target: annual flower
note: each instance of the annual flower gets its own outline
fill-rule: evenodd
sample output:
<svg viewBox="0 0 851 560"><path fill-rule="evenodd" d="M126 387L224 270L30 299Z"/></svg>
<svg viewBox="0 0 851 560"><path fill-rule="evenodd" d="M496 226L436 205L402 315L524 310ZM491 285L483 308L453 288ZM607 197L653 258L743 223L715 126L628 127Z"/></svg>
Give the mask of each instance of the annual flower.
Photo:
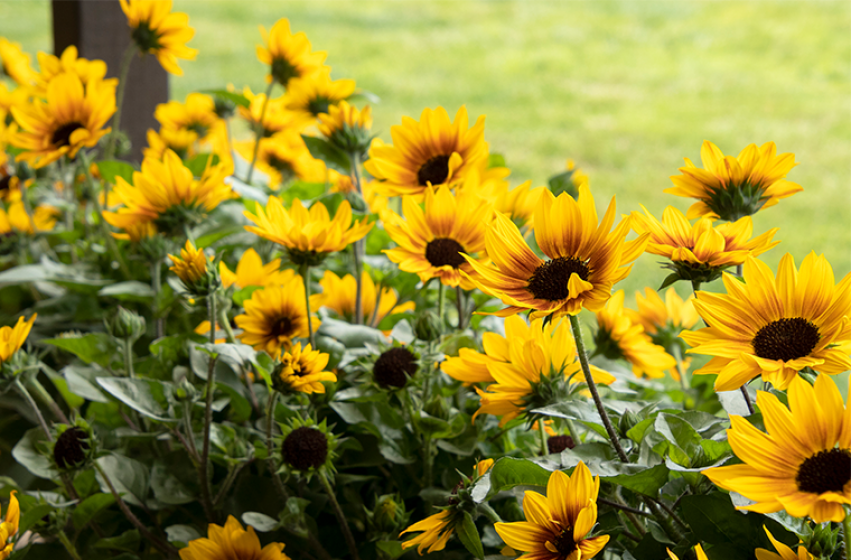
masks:
<svg viewBox="0 0 851 560"><path fill-rule="evenodd" d="M370 106L365 106L362 110L358 110L354 105L350 105L347 101L342 100L337 103L328 105L328 110L318 115L319 121L318 129L332 145L347 152L360 154L368 148L371 137L370 132L372 125L372 115Z"/></svg>
<svg viewBox="0 0 851 560"><path fill-rule="evenodd" d="M311 296L311 306L316 309L324 307L334 310L341 318L350 319L354 316L355 307L356 283L354 276L346 275L341 278L330 270L326 270L319 284L322 288L322 292ZM363 270L362 275L362 305L363 315L367 323L372 326L376 326L388 315L407 312L415 310L415 302L408 302L398 305L398 294L395 289L388 287L382 287L380 293L376 290L376 286L369 274Z"/></svg>
<svg viewBox="0 0 851 560"><path fill-rule="evenodd" d="M683 332L681 336L692 348L687 352L714 356L697 374L716 374L715 391L735 390L758 376L780 390L786 389L799 372L805 368L832 375L851 369L849 350L851 346L851 272L835 285L832 268L825 258L812 253L803 260L800 270L796 270L793 257L787 253L781 260L776 278L767 265L752 257L747 258L743 268L745 284L727 273L723 279L727 294L719 294L699 291L693 305L710 327Z"/></svg>
<svg viewBox="0 0 851 560"><path fill-rule="evenodd" d="M162 159L167 150L173 150L180 158L185 159L195 155L195 144L198 139L198 133L187 128L161 128L158 132L151 129L147 130L147 137L148 147L143 148L143 158Z"/></svg>
<svg viewBox="0 0 851 560"><path fill-rule="evenodd" d="M639 291L635 294L637 310L626 308L624 311L633 324L641 325L654 344L663 347L667 353L675 357L679 356L682 362L682 367L687 369L690 360L684 357L688 347L683 339L679 336L684 330L692 328L699 320L699 316L693 305L693 295L683 301L673 288L669 288L666 292L664 301L654 289L647 287L643 296ZM676 380L679 376L679 371L675 369L670 371Z"/></svg>
<svg viewBox="0 0 851 560"><path fill-rule="evenodd" d="M419 370L418 356L408 348L396 346L386 350L379 355L374 364L372 371L375 382L383 388L404 388L408 382Z"/></svg>
<svg viewBox="0 0 851 560"><path fill-rule="evenodd" d="M20 317L14 327L5 326L0 328L0 364L9 360L15 352L19 350L23 345L38 314L33 314L29 320L25 321L23 317ZM1 539L0 544L5 543Z"/></svg>
<svg viewBox="0 0 851 560"><path fill-rule="evenodd" d="M259 60L270 67L270 71L266 79L267 83L277 82L287 88L291 79L309 75L324 68L324 63L327 53L323 51L313 52L311 45L306 35L302 32L293 34L290 29L289 19L283 18L276 22L267 35L266 31L261 25L260 30L266 46L257 45L257 55Z"/></svg>
<svg viewBox="0 0 851 560"><path fill-rule="evenodd" d="M285 131L300 133L311 123L312 117L306 119L302 114L287 109L285 105L286 101L285 97L270 98L267 103L267 97L265 93L253 94L249 87L243 89L243 94L249 101L249 107L240 106L238 110L240 116L246 120L254 131L261 123L263 127L262 137L266 138Z"/></svg>
<svg viewBox="0 0 851 560"><path fill-rule="evenodd" d="M23 194L19 189L8 194L8 209L4 210L0 205L0 235L18 232L33 235L34 229L41 232L53 230L60 212L57 208L44 204L40 204L33 209L32 222L27 212L22 198Z"/></svg>
<svg viewBox="0 0 851 560"><path fill-rule="evenodd" d="M405 549L416 546L419 555L422 555L424 550L428 547L427 552L430 553L443 550L454 531L451 516L452 512L449 510L443 510L438 513L430 516L410 526L401 532L399 537L410 532L423 532L413 538L402 543L402 548Z"/></svg>
<svg viewBox="0 0 851 560"><path fill-rule="evenodd" d="M261 548L261 543L253 527L249 526L246 531L235 517L229 515L223 527L212 523L208 525L208 536L189 541L188 546L179 551L181 560L290 560L283 550L286 546L282 543L271 543Z"/></svg>
<svg viewBox="0 0 851 560"><path fill-rule="evenodd" d="M185 45L194 35L194 29L188 25L189 18L187 14L179 12L172 12L172 0L120 0L121 6L128 20L128 25L133 29L132 38L142 54L149 53L154 55L166 71L174 75L183 75L183 70L179 67L177 59L194 60L198 51Z"/></svg>
<svg viewBox="0 0 851 560"><path fill-rule="evenodd" d="M588 467L580 461L571 476L559 471L554 471L549 478L546 497L532 490L524 492L523 507L526 521L510 523L496 523L494 528L506 544L514 549L526 552L517 560L583 560L592 558L603 549L609 540L609 535L604 535L588 538L597 521L597 499L600 483L599 477L592 478Z"/></svg>
<svg viewBox="0 0 851 560"><path fill-rule="evenodd" d="M694 546L694 550L697 560L708 560L707 556L700 543ZM669 549L667 549L669 556L671 560L679 560L678 556Z"/></svg>
<svg viewBox="0 0 851 560"><path fill-rule="evenodd" d="M243 302L245 313L235 317L235 324L244 331L238 337L243 343L252 346L257 350L264 350L274 357L283 348L287 349L291 348L293 338L309 336L304 284L300 276L294 276L288 283L279 287L270 286L253 292L251 298ZM312 318L313 328L318 329L320 323L318 319Z"/></svg>
<svg viewBox="0 0 851 560"><path fill-rule="evenodd" d="M291 424L282 426L281 460L286 468L308 477L314 472L320 469L333 472L336 453L337 440L328 428L325 419L317 425L312 419L302 420L296 417L291 420Z"/></svg>
<svg viewBox="0 0 851 560"><path fill-rule="evenodd" d="M509 187L508 181L495 178L491 180L479 181L467 179L461 188L466 189L471 187L476 189L479 196L493 204L494 211L505 214L520 228L526 226L533 227L533 219L534 211L538 204L545 187L532 187L532 181L527 181L513 188ZM473 173L470 177L475 177L479 173Z"/></svg>
<svg viewBox="0 0 851 560"><path fill-rule="evenodd" d="M742 217L754 214L761 209L773 206L780 200L803 190L800 185L785 180L786 175L796 164L792 153L777 154L775 142L768 142L759 147L752 143L742 150L737 157L725 156L718 147L711 142L705 140L700 151L704 169L696 167L689 158L685 158L686 166L678 169L683 174L670 177L675 187L664 190L668 193L699 200L688 209L688 220L707 215L729 221L735 221Z"/></svg>
<svg viewBox="0 0 851 560"><path fill-rule="evenodd" d="M284 392L325 393L325 386L321 383L326 381L337 382L337 377L333 372L325 371L329 361L329 355L315 350L308 344L302 348L302 343L298 343L291 348L281 353L280 362L274 372L273 385L279 390Z"/></svg>
<svg viewBox="0 0 851 560"><path fill-rule="evenodd" d="M63 73L72 73L77 75L85 87L90 83L104 82L112 86L117 86L117 79L113 78L106 80L107 66L103 60L89 60L78 56L77 46L71 45L65 49L60 57L42 51L37 54L40 72L37 76L37 84L32 91L39 96L46 96L47 88L51 80Z"/></svg>
<svg viewBox="0 0 851 560"><path fill-rule="evenodd" d="M31 66L31 56L23 51L19 43L10 41L4 37L0 37L0 75L4 74L13 80L19 85L24 86L28 86L32 85L36 78L36 73Z"/></svg>
<svg viewBox="0 0 851 560"><path fill-rule="evenodd" d="M0 525L0 560L6 560L12 553L15 545L9 541L18 531L20 519L20 510L18 501L16 497L16 491L12 491L10 497L4 520Z"/></svg>
<svg viewBox="0 0 851 560"><path fill-rule="evenodd" d="M174 265L169 268L187 285L192 285L206 275L208 259L204 252L203 248L195 248L191 241L187 240L185 247L180 249L180 257L169 255Z"/></svg>
<svg viewBox="0 0 851 560"><path fill-rule="evenodd" d="M313 157L309 151L304 141L296 131L287 131L260 140L255 168L268 176L268 186L272 189L277 191L295 180L318 183L324 183L327 175L327 169L324 162ZM255 141L235 142L235 149L243 158L250 162L253 157Z"/></svg>
<svg viewBox="0 0 851 560"><path fill-rule="evenodd" d="M187 131L194 132L200 142L210 144L215 143L218 138L225 135L225 122L215 113L215 102L209 95L198 93L189 93L183 103L173 100L157 105L154 115L156 119L161 125L161 136L163 130L176 131Z"/></svg>
<svg viewBox="0 0 851 560"><path fill-rule="evenodd" d="M291 270L280 270L281 260L275 259L264 265L260 256L253 248L248 248L241 256L236 266L235 272L230 270L225 261L220 261L219 270L223 286L227 288L235 284L239 288L244 288L250 286L268 286L281 285L289 282L295 273Z"/></svg>
<svg viewBox="0 0 851 560"><path fill-rule="evenodd" d="M764 529L769 539L777 552L776 553L762 548L756 549L755 553L757 560L815 560L814 556L810 554L805 546L799 545L796 553L790 547L779 541L772 535L768 528L764 526Z"/></svg>
<svg viewBox="0 0 851 560"><path fill-rule="evenodd" d="M738 508L763 513L770 513L784 510L793 517L810 518L817 523L842 522L846 514L844 507L851 503L851 406L846 407L835 383L828 375L818 375L813 386L800 377L794 377L788 385L788 408L773 393L757 391L757 405L762 413L766 431L761 431L741 416L730 415L731 428L727 430L728 442L742 464L712 468L702 471L713 483L727 490L741 494L755 503Z"/></svg>
<svg viewBox="0 0 851 560"><path fill-rule="evenodd" d="M350 97L355 91L355 81L350 79L331 80L330 70L328 68L291 80L287 86L287 90L284 100L285 107L306 119L315 120L320 114L329 113L331 107Z"/></svg>

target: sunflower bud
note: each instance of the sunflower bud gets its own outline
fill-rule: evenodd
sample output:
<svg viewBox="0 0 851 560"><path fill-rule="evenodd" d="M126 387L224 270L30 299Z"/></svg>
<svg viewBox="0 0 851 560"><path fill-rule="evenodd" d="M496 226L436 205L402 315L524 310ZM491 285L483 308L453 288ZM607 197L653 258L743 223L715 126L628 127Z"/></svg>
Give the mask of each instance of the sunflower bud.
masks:
<svg viewBox="0 0 851 560"><path fill-rule="evenodd" d="M397 495L383 495L376 499L375 506L372 511L366 511L368 521L371 531L378 533L396 534L407 524L409 516L405 509L404 501Z"/></svg>
<svg viewBox="0 0 851 560"><path fill-rule="evenodd" d="M626 433L642 420L633 412L628 410L620 417L618 424L618 429L620 437L627 437Z"/></svg>
<svg viewBox="0 0 851 560"><path fill-rule="evenodd" d="M832 558L835 552L838 550L840 541L839 528L838 523L834 529L828 524L814 524L813 526L807 525L804 526L804 533L798 536L801 538L802 544L811 555L816 558Z"/></svg>
<svg viewBox="0 0 851 560"><path fill-rule="evenodd" d="M133 311L119 306L114 314L110 318L105 321L108 331L116 338L126 340L131 343L140 338L145 331L146 327L146 322L144 318Z"/></svg>
<svg viewBox="0 0 851 560"><path fill-rule="evenodd" d="M196 249L191 241L187 241L185 247L180 250L180 257L169 255L174 264L170 269L176 274L190 293L195 296L202 297L214 292L221 283L216 266L208 266L208 259L202 248Z"/></svg>
<svg viewBox="0 0 851 560"><path fill-rule="evenodd" d="M407 383L409 378L414 376L417 372L419 368L416 354L403 347L394 347L382 353L376 361L373 368L373 376L377 384L382 387L388 389L404 388Z"/></svg>
<svg viewBox="0 0 851 560"><path fill-rule="evenodd" d="M440 323L437 315L430 310L426 309L419 314L414 323L413 328L416 338L425 342L431 342L437 340L441 334Z"/></svg>
<svg viewBox="0 0 851 560"><path fill-rule="evenodd" d="M289 433L282 444L282 456L285 463L294 469L300 471L307 471L311 469L316 469L323 465L328 455L328 440L326 435L320 430L312 427L302 426Z"/></svg>
<svg viewBox="0 0 851 560"><path fill-rule="evenodd" d="M367 106L360 110L350 105L344 100L335 105L329 105L327 113L318 114L320 122L318 128L332 146L348 154L356 154L362 157L369 148L372 138L370 131L372 124L371 108Z"/></svg>
<svg viewBox="0 0 851 560"><path fill-rule="evenodd" d="M198 393L196 388L185 377L179 384L175 391L175 398L180 402L191 402L197 399Z"/></svg>
<svg viewBox="0 0 851 560"><path fill-rule="evenodd" d="M61 470L75 470L83 466L94 454L93 436L89 428L84 422L79 425L67 427L59 436L55 442L53 450L53 456L56 466Z"/></svg>

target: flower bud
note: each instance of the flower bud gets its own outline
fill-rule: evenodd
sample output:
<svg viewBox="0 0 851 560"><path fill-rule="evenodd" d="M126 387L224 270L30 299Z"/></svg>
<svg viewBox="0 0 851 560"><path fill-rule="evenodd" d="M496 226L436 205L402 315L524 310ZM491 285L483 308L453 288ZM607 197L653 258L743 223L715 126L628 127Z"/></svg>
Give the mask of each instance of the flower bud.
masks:
<svg viewBox="0 0 851 560"><path fill-rule="evenodd" d="M629 410L627 410L621 417L618 423L618 430L621 437L626 437L627 432L642 420L637 415Z"/></svg>
<svg viewBox="0 0 851 560"><path fill-rule="evenodd" d="M409 516L405 509L404 501L397 495L383 495L376 500L375 507L372 512L367 513L368 517L371 521L371 527L374 532L396 534L406 525Z"/></svg>
<svg viewBox="0 0 851 560"><path fill-rule="evenodd" d="M312 427L302 426L289 433L282 444L282 456L285 463L296 470L301 471L307 471L312 468L316 469L323 465L328 455L328 443L327 436L320 430Z"/></svg>
<svg viewBox="0 0 851 560"><path fill-rule="evenodd" d="M417 339L427 342L435 341L441 336L441 326L437 315L427 308L419 314L414 323L413 327L414 333Z"/></svg>
<svg viewBox="0 0 851 560"><path fill-rule="evenodd" d="M83 466L93 455L92 435L86 426L71 426L64 430L59 436L54 444L53 455L56 466L61 470L74 470Z"/></svg>
<svg viewBox="0 0 851 560"><path fill-rule="evenodd" d="M144 334L146 327L146 322L144 318L135 312L119 306L111 318L106 320L106 326L110 333L116 338L127 340L131 343L139 338Z"/></svg>
<svg viewBox="0 0 851 560"><path fill-rule="evenodd" d="M802 544L811 555L816 558L832 558L835 552L838 550L840 541L839 528L839 524L833 529L829 523L827 524L804 525L804 534L799 535L801 539Z"/></svg>
<svg viewBox="0 0 851 560"><path fill-rule="evenodd" d="M407 383L409 378L414 376L419 368L416 355L405 347L394 347L382 353L376 361L373 368L373 375L377 384L384 388L390 389L397 388L403 388Z"/></svg>

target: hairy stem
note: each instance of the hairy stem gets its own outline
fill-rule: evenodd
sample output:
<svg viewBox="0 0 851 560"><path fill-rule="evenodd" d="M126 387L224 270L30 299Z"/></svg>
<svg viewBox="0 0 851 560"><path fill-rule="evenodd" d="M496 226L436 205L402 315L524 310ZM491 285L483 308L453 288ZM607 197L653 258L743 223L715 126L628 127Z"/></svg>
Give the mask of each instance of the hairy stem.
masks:
<svg viewBox="0 0 851 560"><path fill-rule="evenodd" d="M126 373L129 378L135 378L135 375L133 359L132 344L129 339L125 338L122 342L124 360L125 364L125 369Z"/></svg>
<svg viewBox="0 0 851 560"><path fill-rule="evenodd" d="M216 358L211 356L209 362L207 374L205 408L202 445L201 466L199 474L201 475L200 486L201 484L202 501L208 520L213 522L213 514L212 496L209 469L210 432L212 420L212 409ZM209 339L211 344L215 344L216 300L215 294L209 294L207 298L208 318L211 324Z"/></svg>
<svg viewBox="0 0 851 560"><path fill-rule="evenodd" d="M165 322L163 317L160 318L159 299L162 288L162 280L161 276L162 264L162 258L156 257L151 264L151 275L152 289L154 293L154 303L155 333L157 338L162 338L165 333Z"/></svg>
<svg viewBox="0 0 851 560"><path fill-rule="evenodd" d="M49 426L33 398L18 377L16 377L13 383L15 388L21 395L34 412L37 418L39 424L49 441L53 443L54 439Z"/></svg>
<svg viewBox="0 0 851 560"><path fill-rule="evenodd" d="M26 383L29 388L33 391L35 398L50 409L55 419L63 423L68 424L70 423L68 418L44 386L39 382L37 378L33 376L28 379Z"/></svg>
<svg viewBox="0 0 851 560"><path fill-rule="evenodd" d="M274 83L274 79L268 86L266 92L265 97L260 116L259 121L256 125L255 136L255 143L251 162L246 177L246 183L250 185L259 152L259 146L265 132L263 122L269 102Z"/></svg>
<svg viewBox="0 0 851 560"><path fill-rule="evenodd" d="M359 556L357 546L349 527L344 513L341 508L324 470L319 470L317 474L332 504L352 559L359 560Z"/></svg>
<svg viewBox="0 0 851 560"><path fill-rule="evenodd" d="M228 343L232 344L236 343L236 339L232 330L228 316L226 311L224 308L219 310L218 315L218 320L219 324L225 332Z"/></svg>
<svg viewBox="0 0 851 560"><path fill-rule="evenodd" d="M83 560L80 556L75 547L68 538L64 531L60 529L57 535L61 543L73 560Z"/></svg>
<svg viewBox="0 0 851 560"><path fill-rule="evenodd" d="M547 456L549 453L549 449L547 443L547 437L545 427L545 421L542 419L538 421L538 428L540 441L541 451L541 456Z"/></svg>

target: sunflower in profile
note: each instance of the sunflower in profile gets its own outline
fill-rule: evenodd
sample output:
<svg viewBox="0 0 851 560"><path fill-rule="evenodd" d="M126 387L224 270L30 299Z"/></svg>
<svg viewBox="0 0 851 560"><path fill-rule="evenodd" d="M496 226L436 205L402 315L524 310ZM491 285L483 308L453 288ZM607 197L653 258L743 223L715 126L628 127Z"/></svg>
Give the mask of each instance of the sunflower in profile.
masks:
<svg viewBox="0 0 851 560"><path fill-rule="evenodd" d="M195 33L194 29L188 25L189 18L186 13L172 12L172 0L120 0L121 6L128 20L128 25L133 29L132 38L142 54L149 53L154 55L166 71L174 75L181 76L183 72L176 59L195 60L198 50L185 46Z"/></svg>
<svg viewBox="0 0 851 560"><path fill-rule="evenodd" d="M292 79L306 76L325 68L323 63L328 54L323 51L313 52L311 45L306 35L302 31L292 35L288 19L282 18L276 22L267 35L265 28L259 27L266 46L257 45L257 55L259 60L270 67L270 71L266 79L267 83L277 82L286 88Z"/></svg>
<svg viewBox="0 0 851 560"><path fill-rule="evenodd" d="M22 130L13 139L12 144L24 150L16 159L29 161L36 169L42 167L66 155L73 159L81 148L93 148L102 136L110 132L111 128L103 128L115 111L115 83L97 81L89 83L85 90L79 77L72 73L63 73L52 80L47 87L47 103L37 99L30 104L11 108L12 114Z"/></svg>
<svg viewBox="0 0 851 560"><path fill-rule="evenodd" d="M533 214L546 187L532 187L532 181L527 181L513 188L509 187L508 181L498 179L482 182L477 191L480 196L493 204L495 211L506 215L520 228L527 227L534 227ZM465 181L461 189L468 188L470 181Z"/></svg>
<svg viewBox="0 0 851 560"><path fill-rule="evenodd" d="M686 166L678 169L683 174L670 177L675 186L663 192L699 200L688 209L687 219L710 216L729 221L735 221L742 217L754 214L761 209L775 205L780 200L803 190L800 185L785 180L786 175L796 164L792 153L777 154L775 142L768 142L759 147L752 143L742 150L737 157L725 156L717 146L705 140L700 151L704 169L697 168L689 159L685 157Z"/></svg>
<svg viewBox="0 0 851 560"><path fill-rule="evenodd" d="M59 209L48 205L42 204L33 209L32 222L27 212L22 197L21 191L13 191L8 195L9 203L8 210L4 210L0 205L0 233L22 232L30 235L34 233L33 225L36 231L51 231L55 226L58 218L61 214Z"/></svg>
<svg viewBox="0 0 851 560"><path fill-rule="evenodd" d="M319 282L323 292L311 296L311 308L325 307L334 310L342 319L351 320L354 316L355 308L356 282L354 276L348 274L341 278L331 271L326 269L323 277ZM379 293L374 282L367 272L362 271L362 305L363 315L367 324L376 327L387 315L402 313L415 310L415 302L408 302L398 305L398 294L395 289L388 287L382 287Z"/></svg>
<svg viewBox="0 0 851 560"><path fill-rule="evenodd" d="M254 292L249 300L243 303L245 313L235 317L236 325L244 331L237 337L245 344L252 346L257 350L264 350L274 357L282 348L290 349L293 338L309 336L304 284L301 276L296 275L286 284L278 287L269 286ZM318 329L321 321L312 317L313 328Z"/></svg>
<svg viewBox="0 0 851 560"><path fill-rule="evenodd" d="M295 180L318 183L324 183L327 173L327 169L323 161L317 159L312 156L301 136L296 131L286 131L267 138L261 139L257 154L256 169L266 174L269 179L268 186L275 191ZM250 162L253 158L255 142L251 141L235 143L234 147L239 155Z"/></svg>
<svg viewBox="0 0 851 560"><path fill-rule="evenodd" d="M348 79L332 80L330 76L330 68L289 81L284 99L285 107L305 119L314 120L321 114L328 114L331 107L350 97L354 93L356 85L354 80Z"/></svg>
<svg viewBox="0 0 851 560"><path fill-rule="evenodd" d="M453 187L462 182L473 169L484 170L488 159L488 146L484 139L484 116L479 117L474 126L468 129L468 117L466 107L462 106L457 112L454 122L450 122L448 114L442 106L434 110L428 108L424 109L418 122L408 116L402 118L402 124L391 127L392 145L388 146L376 138L369 151L369 159L363 166L374 178L384 181L388 196L405 195L422 196L425 190L443 185Z"/></svg>
<svg viewBox="0 0 851 560"><path fill-rule="evenodd" d="M249 87L243 89L243 96L249 100L249 107L239 106L238 114L248 122L252 130L256 130L261 123L263 127L262 137L266 138L285 131L290 132L300 133L313 121L312 117L306 119L303 115L287 109L285 105L286 101L285 96L270 98L267 103L265 93L253 94Z"/></svg>
<svg viewBox="0 0 851 560"><path fill-rule="evenodd" d="M248 248L243 254L237 264L235 272L230 270L224 261L219 262L219 270L222 283L225 288L235 285L239 288L244 288L250 286L267 286L282 285L289 282L295 273L291 270L280 270L281 260L275 259L264 265L258 253L252 248Z"/></svg>
<svg viewBox="0 0 851 560"><path fill-rule="evenodd" d="M776 278L767 265L750 256L744 264L744 284L730 274L724 274L723 281L728 293L720 294L699 291L693 305L711 327L683 332L681 336L692 348L687 352L714 356L697 374L716 374L715 391L735 390L761 374L762 380L783 391L804 367L830 376L851 369L851 321L848 317L851 306L851 272L836 286L832 269L824 257L809 253L797 271L792 255L786 254L781 260Z"/></svg>
<svg viewBox="0 0 851 560"><path fill-rule="evenodd" d="M548 481L546 497L532 490L524 493L523 506L526 522L496 523L494 528L505 543L513 549L526 552L517 560L584 560L592 558L603 549L611 537L604 535L588 538L597 520L597 499L600 483L599 477L593 478L587 466L581 460L570 476L560 471L553 471Z"/></svg>
<svg viewBox="0 0 851 560"><path fill-rule="evenodd" d="M223 120L217 116L214 99L208 95L199 93L189 93L183 103L176 100L172 100L166 103L158 104L153 115L161 125L161 135L163 130L195 132L200 143L205 144L215 143L216 139L225 134L225 125Z"/></svg>
<svg viewBox="0 0 851 560"><path fill-rule="evenodd" d="M423 283L436 276L444 285L469 290L475 286L463 273L472 274L473 270L467 260L474 261L473 257L467 256L482 252L484 248L486 228L493 209L471 192L462 192L457 195L451 193L449 187L444 185L435 190L425 190L425 210L421 209L413 196L404 196L403 201L404 219L388 211L384 228L398 247L384 251L392 262L398 263L401 270L418 274Z"/></svg>
<svg viewBox="0 0 851 560"><path fill-rule="evenodd" d="M517 314L506 318L504 323L505 337L497 333L487 331L483 334L482 341L484 354L470 348L460 348L458 357L449 357L440 364L442 371L454 379L461 381L467 384L483 382L491 383L495 381L488 367L491 362L506 363L510 362L509 341L527 340L531 339L531 329L524 319Z"/></svg>
<svg viewBox="0 0 851 560"><path fill-rule="evenodd" d="M675 368L677 364L675 358L666 352L664 347L654 344L650 336L645 333L642 325L631 320L624 310L624 291L619 289L609 300L603 309L595 313L598 325L598 329L594 339L596 347L594 354L603 356L611 360L623 359L630 363L634 374L639 378L646 376L650 378L664 377L664 370L671 370L674 377L678 377Z"/></svg>
<svg viewBox="0 0 851 560"><path fill-rule="evenodd" d="M10 495L9 504L5 515L5 519L0 525L0 560L6 560L12 553L14 548L14 544L8 541L18 532L20 517L20 510L18 501L16 497L16 491L12 491Z"/></svg>
<svg viewBox="0 0 851 560"><path fill-rule="evenodd" d="M148 147L142 149L144 158L149 158L161 160L167 150L173 151L182 159L187 159L195 155L194 145L198 139L198 135L195 131L188 129L177 129L161 128L159 132L149 129L147 132L147 137Z"/></svg>
<svg viewBox="0 0 851 560"><path fill-rule="evenodd" d="M348 153L355 153L360 154L368 149L372 137L370 133L372 125L372 115L370 106L365 106L361 111L343 99L337 103L328 105L328 110L318 115L320 122L317 127L322 135L334 146Z"/></svg>
<svg viewBox="0 0 851 560"><path fill-rule="evenodd" d="M599 225L593 198L587 186L581 186L577 201L564 192L556 198L547 189L543 192L534 216L536 242L549 260L542 260L528 246L514 223L506 216L498 213L486 236L486 253L495 263L490 267L465 256L475 271L471 279L480 289L502 300L508 306L496 315L505 316L532 309L532 317L536 318L551 314L557 316L578 314L583 307L592 311L600 311L610 297L613 284L625 278L630 270L627 264L635 260L644 250L649 235L645 234L632 241L624 241L630 227L629 217L623 220L612 230L615 218L615 201L614 197Z"/></svg>
<svg viewBox="0 0 851 560"><path fill-rule="evenodd" d="M810 518L817 523L842 522L847 514L843 508L851 503L851 407L844 406L841 394L830 376L818 375L813 387L801 377L795 377L788 386L788 409L775 395L765 391L757 391L757 405L762 413L767 433L762 432L741 416L730 415L731 428L727 430L728 440L735 454L744 464L711 468L702 471L713 483L724 489L741 494L756 503L738 508L763 513L771 513L783 510L795 518Z"/></svg>
<svg viewBox="0 0 851 560"><path fill-rule="evenodd" d="M758 256L780 243L771 239L780 228L774 228L763 234L752 239L753 225L750 216L743 217L734 222L727 222L715 227L711 216L703 216L692 226L679 210L670 206L664 210L662 223L655 219L642 204L645 215L636 212L632 213L632 227L638 234L649 233L651 237L645 251L668 258L671 262L662 267L672 269L671 281L675 278L695 282L710 282L720 277L722 270L731 266L742 264L748 255Z"/></svg>
<svg viewBox="0 0 851 560"><path fill-rule="evenodd" d="M31 318L26 322L21 316L14 327L3 326L0 330L0 364L9 360L13 354L21 348L30 332L33 324L38 314L33 314ZM4 544L4 541L0 541L0 544Z"/></svg>
<svg viewBox="0 0 851 560"><path fill-rule="evenodd" d="M254 528L250 526L245 530L238 520L232 516L228 516L224 526L213 524L208 524L208 537L195 539L188 542L188 546L179 551L180 560L290 560L283 550L286 546L282 543L271 543L262 548Z"/></svg>
<svg viewBox="0 0 851 560"><path fill-rule="evenodd" d="M423 532L412 539L406 541L401 544L403 550L409 548L416 546L418 554L422 556L424 550L428 547L427 552L430 553L440 551L444 549L449 539L454 532L454 526L452 512L449 510L443 510L438 513L430 516L410 526L400 533L399 537L408 532Z"/></svg>
<svg viewBox="0 0 851 560"><path fill-rule="evenodd" d="M790 547L779 541L773 536L766 526L763 526L769 540L777 552L776 553L762 548L756 549L755 553L757 560L816 560L814 556L808 551L806 547L799 545L796 553Z"/></svg>
<svg viewBox="0 0 851 560"><path fill-rule="evenodd" d="M0 37L0 75L6 75L19 85L24 86L31 86L36 80L37 73L31 67L31 56L23 51L20 44L16 42L12 42L3 37Z"/></svg>
<svg viewBox="0 0 851 560"><path fill-rule="evenodd" d="M679 335L685 330L693 327L700 318L693 306L694 296L690 297L684 301L673 288L667 289L664 302L656 291L648 287L643 296L639 291L635 294L637 310L627 308L624 311L632 323L641 325L654 344L663 347L668 354L674 356L679 355L682 361L682 367L687 369L690 362L688 358L683 359L688 347ZM679 371L675 369L671 371L673 377L678 380Z"/></svg>
<svg viewBox="0 0 851 560"><path fill-rule="evenodd" d="M337 382L337 377L333 372L325 371L329 361L329 355L313 350L309 343L303 348L300 342L288 350L281 353L280 362L274 371L273 384L277 390L287 393L292 392L300 392L308 394L317 393L325 393L323 382Z"/></svg>
<svg viewBox="0 0 851 560"><path fill-rule="evenodd" d="M117 85L118 80L114 78L106 80L107 66L103 60L89 60L78 56L77 46L72 45L67 47L60 57L42 51L37 54L40 71L37 77L37 85L32 89L35 95L41 97L45 96L47 92L47 87L52 79L63 73L72 73L77 75L85 87L90 83L103 81L113 86Z"/></svg>

